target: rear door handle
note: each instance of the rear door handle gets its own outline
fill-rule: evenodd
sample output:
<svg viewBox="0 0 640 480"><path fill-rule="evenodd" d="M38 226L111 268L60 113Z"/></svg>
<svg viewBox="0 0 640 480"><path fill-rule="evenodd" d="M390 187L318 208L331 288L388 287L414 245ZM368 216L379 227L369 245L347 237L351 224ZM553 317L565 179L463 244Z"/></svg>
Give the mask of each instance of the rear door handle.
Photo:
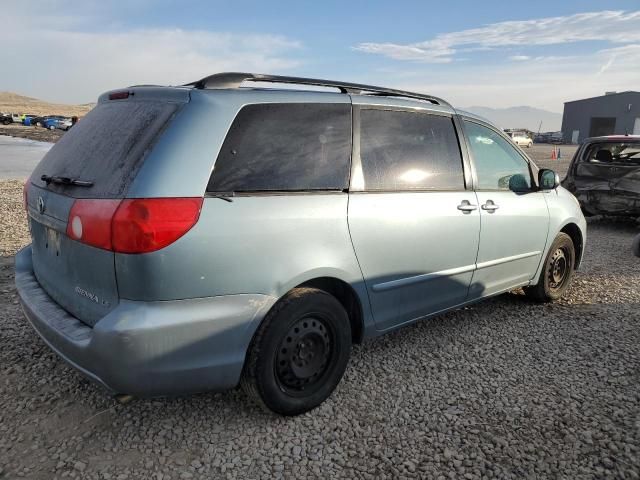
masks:
<svg viewBox="0 0 640 480"><path fill-rule="evenodd" d="M463 200L461 204L457 206L457 209L465 213L468 213L477 209L477 205L475 205L471 204L468 200Z"/></svg>
<svg viewBox="0 0 640 480"><path fill-rule="evenodd" d="M499 206L495 204L492 200L487 200L487 202L481 206L482 209L491 213L492 213L496 210L499 209Z"/></svg>

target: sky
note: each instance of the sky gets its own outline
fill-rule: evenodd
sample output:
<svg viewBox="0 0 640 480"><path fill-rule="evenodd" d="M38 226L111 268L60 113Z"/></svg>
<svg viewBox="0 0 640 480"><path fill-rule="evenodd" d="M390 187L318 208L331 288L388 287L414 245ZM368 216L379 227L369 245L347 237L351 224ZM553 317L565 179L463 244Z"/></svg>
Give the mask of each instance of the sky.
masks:
<svg viewBox="0 0 640 480"><path fill-rule="evenodd" d="M55 102L86 103L95 101L100 92L133 84L183 84L220 71L236 71L317 77L379 85L423 92L442 97L459 107L486 106L497 108L526 105L561 113L565 101L600 95L607 91L640 90L640 4L637 0L504 2L451 0L403 2L326 1L285 1L130 0L33 0L4 2L1 7L4 33L0 53L0 89Z"/></svg>

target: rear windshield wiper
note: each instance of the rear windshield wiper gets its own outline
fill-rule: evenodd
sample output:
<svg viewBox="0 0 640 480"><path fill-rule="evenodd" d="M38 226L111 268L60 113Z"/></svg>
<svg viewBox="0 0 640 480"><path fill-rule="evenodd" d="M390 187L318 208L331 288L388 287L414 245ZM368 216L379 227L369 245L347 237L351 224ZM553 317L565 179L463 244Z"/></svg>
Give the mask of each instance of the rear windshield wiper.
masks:
<svg viewBox="0 0 640 480"><path fill-rule="evenodd" d="M41 180L45 182L48 186L51 183L63 185L70 185L82 187L91 187L94 183L91 181L86 181L67 177L46 175L42 175Z"/></svg>
<svg viewBox="0 0 640 480"><path fill-rule="evenodd" d="M231 203L233 202L233 197L235 196L235 192L207 192L205 196L211 198L217 198L225 201Z"/></svg>

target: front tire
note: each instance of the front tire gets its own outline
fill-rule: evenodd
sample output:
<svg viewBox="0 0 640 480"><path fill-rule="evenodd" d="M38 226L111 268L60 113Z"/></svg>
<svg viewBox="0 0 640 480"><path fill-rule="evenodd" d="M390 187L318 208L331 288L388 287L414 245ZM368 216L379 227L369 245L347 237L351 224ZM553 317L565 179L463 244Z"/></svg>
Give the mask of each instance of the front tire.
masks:
<svg viewBox="0 0 640 480"><path fill-rule="evenodd" d="M351 328L347 313L337 299L324 291L313 288L295 288L277 303L266 316L255 335L249 350L241 382L242 387L246 394L263 407L276 413L289 416L303 413L316 407L329 397L341 379L347 366L351 348Z"/></svg>
<svg viewBox="0 0 640 480"><path fill-rule="evenodd" d="M524 288L525 294L535 301L543 303L555 301L561 298L567 290L572 280L575 269L575 247L570 236L561 232L557 236L550 248L544 263L540 279L537 285L529 286Z"/></svg>

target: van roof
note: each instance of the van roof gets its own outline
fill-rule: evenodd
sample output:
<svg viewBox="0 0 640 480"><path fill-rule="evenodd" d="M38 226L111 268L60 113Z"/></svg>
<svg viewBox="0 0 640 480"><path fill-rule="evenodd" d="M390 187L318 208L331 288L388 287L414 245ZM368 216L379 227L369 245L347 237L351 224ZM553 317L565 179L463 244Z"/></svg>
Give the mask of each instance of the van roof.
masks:
<svg viewBox="0 0 640 480"><path fill-rule="evenodd" d="M225 72L211 75L185 85L198 89L236 89L246 82L253 82L298 85L335 88L342 93L360 95L404 98L414 100L426 101L432 104L442 106L454 110L452 106L445 100L431 95L383 87L338 81L299 77L283 76L236 72Z"/></svg>

